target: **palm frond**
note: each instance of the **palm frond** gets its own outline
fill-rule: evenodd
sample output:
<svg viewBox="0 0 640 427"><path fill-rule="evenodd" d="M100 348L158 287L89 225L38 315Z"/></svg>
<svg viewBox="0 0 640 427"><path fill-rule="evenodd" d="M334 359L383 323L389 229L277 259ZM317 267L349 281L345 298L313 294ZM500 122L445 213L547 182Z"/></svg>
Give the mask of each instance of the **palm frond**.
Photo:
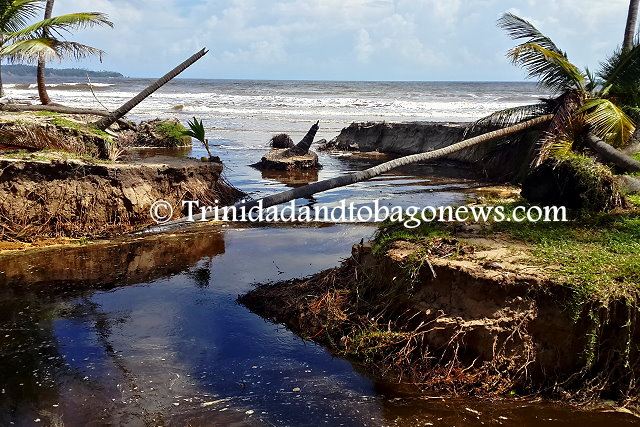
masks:
<svg viewBox="0 0 640 427"><path fill-rule="evenodd" d="M532 43L542 47L550 51L563 55L565 54L555 45L552 40L540 32L536 27L526 20L510 13L505 13L498 21L498 26L507 31L510 37L515 40L522 39L527 39L526 43Z"/></svg>
<svg viewBox="0 0 640 427"><path fill-rule="evenodd" d="M91 56L97 56L102 60L103 51L96 48L75 42L61 41L51 38L37 38L18 41L0 49L0 57L7 58L10 62L27 63L36 63L40 58L44 58L46 61L59 60L70 57L76 59L82 59Z"/></svg>
<svg viewBox="0 0 640 427"><path fill-rule="evenodd" d="M43 7L43 0L0 0L0 33L11 33L19 30L27 25L29 21L37 17L40 13Z"/></svg>
<svg viewBox="0 0 640 427"><path fill-rule="evenodd" d="M594 73L592 73L588 67L585 67L585 73L586 81L585 90L590 93L594 91L599 87L603 84L602 83L597 77Z"/></svg>
<svg viewBox="0 0 640 427"><path fill-rule="evenodd" d="M113 23L109 21L107 15L97 12L82 12L57 16L34 23L10 34L11 38L22 40L22 39L29 38L40 35L44 32L61 36L63 32L69 32L72 30L95 26L106 25L113 28Z"/></svg>
<svg viewBox="0 0 640 427"><path fill-rule="evenodd" d="M517 46L508 52L508 55L514 64L524 67L528 73L528 77L538 79L538 84L555 92L560 92L575 89L584 89L585 83L585 77L576 66L571 63L563 54L547 49L537 44L531 43L525 43Z"/></svg>
<svg viewBox="0 0 640 427"><path fill-rule="evenodd" d="M569 154L573 149L576 138L575 134L567 132L557 136L552 142L549 146L548 151L548 157L561 157Z"/></svg>
<svg viewBox="0 0 640 427"><path fill-rule="evenodd" d="M637 90L640 83L640 45L635 45L631 51L625 51L621 49L617 49L606 61L601 63L601 67L598 76L604 80L604 86L612 86L615 92L624 91L628 89Z"/></svg>
<svg viewBox="0 0 640 427"><path fill-rule="evenodd" d="M192 137L203 143L206 141L205 128L201 119L199 122L194 116L193 121L188 121L189 130L182 131L183 135Z"/></svg>
<svg viewBox="0 0 640 427"><path fill-rule="evenodd" d="M630 117L619 107L610 100L599 98L588 100L584 105L580 111L585 113L585 120L590 126L592 132L606 142L615 147L621 147L625 145L635 130L635 125Z"/></svg>
<svg viewBox="0 0 640 427"><path fill-rule="evenodd" d="M550 105L545 102L536 104L520 106L506 109L495 112L490 115L480 119L470 125L465 129L464 138L466 138L497 129L509 127L534 118L551 113Z"/></svg>

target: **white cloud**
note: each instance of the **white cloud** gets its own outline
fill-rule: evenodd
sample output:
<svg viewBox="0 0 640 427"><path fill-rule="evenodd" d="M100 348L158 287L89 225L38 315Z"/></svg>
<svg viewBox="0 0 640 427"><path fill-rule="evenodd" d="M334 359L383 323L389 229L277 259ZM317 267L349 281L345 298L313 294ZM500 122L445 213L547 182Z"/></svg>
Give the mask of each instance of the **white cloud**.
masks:
<svg viewBox="0 0 640 427"><path fill-rule="evenodd" d="M495 26L495 18L514 5L511 0L329 0L150 0L143 2L132 0L93 0L88 7L86 0L68 0L55 5L54 14L90 9L107 12L116 25L115 29L86 29L73 34L73 39L94 45L108 52L103 66L93 63L85 64L97 68L108 68L139 76L158 76L201 47L207 46L213 52L187 71L186 76L261 78L418 79L516 79L524 76L504 59L504 52L513 42ZM526 0L517 4L517 13L529 19L555 40L579 65L596 64L621 41L628 0Z"/></svg>

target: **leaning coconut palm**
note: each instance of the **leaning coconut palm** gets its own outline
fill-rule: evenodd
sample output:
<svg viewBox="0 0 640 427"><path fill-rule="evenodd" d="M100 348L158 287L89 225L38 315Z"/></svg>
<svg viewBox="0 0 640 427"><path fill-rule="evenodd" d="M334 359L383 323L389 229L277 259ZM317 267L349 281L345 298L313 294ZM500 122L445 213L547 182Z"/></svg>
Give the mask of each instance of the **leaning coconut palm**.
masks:
<svg viewBox="0 0 640 427"><path fill-rule="evenodd" d="M540 32L529 22L508 12L498 21L498 25L507 31L513 39L524 41L509 51L508 56L515 65L522 66L527 72L529 78L536 79L540 87L550 92L552 97L534 105L524 106L498 112L475 123L471 130L475 132L488 128L508 126L541 115L552 114L553 117L539 143L534 166L540 165L550 156L568 152L587 144L596 151L600 151L602 144L593 145L593 141L600 140L616 148L621 147L627 143L635 129L635 123L630 114L637 117L638 105L638 88L640 84L640 47L636 46L628 51L620 50L605 62L596 77L587 70L582 71L570 62L566 54L558 48L552 40ZM625 169L640 170L640 162L630 161L623 153L613 163ZM609 158L613 158L611 149L606 151Z"/></svg>
<svg viewBox="0 0 640 427"><path fill-rule="evenodd" d="M36 17L42 8L42 0L0 0L0 50L11 39L10 35L15 32L20 30L26 26L29 21ZM0 56L0 97L4 96L4 92L1 77L1 70L2 56Z"/></svg>
<svg viewBox="0 0 640 427"><path fill-rule="evenodd" d="M106 15L95 13L84 13L65 15L71 19L73 17L77 19L76 28L87 26L100 25L105 25L113 27L113 23L109 21ZM45 55L40 55L37 66L37 83L40 100L43 105L51 104L46 88L45 79L45 69L46 59ZM54 0L47 0L45 9L44 18L45 21L51 19L54 2ZM42 39L53 38L52 30L56 32L55 28L51 29L47 26L42 27ZM86 51L87 56L92 55L97 55L101 59L103 52L98 50L92 52ZM58 31L58 36L60 36Z"/></svg>
<svg viewBox="0 0 640 427"><path fill-rule="evenodd" d="M43 61L61 60L65 58L81 59L91 56L98 56L101 60L104 52L99 49L79 43L65 40L62 34L83 28L104 25L112 27L113 23L109 21L106 15L98 12L82 12L51 17L27 26L7 34L5 43L0 51L0 58L5 58L11 62L30 63L37 63ZM38 76L39 88L44 86L44 71L42 69L42 76ZM42 99L43 103L49 98L47 97Z"/></svg>

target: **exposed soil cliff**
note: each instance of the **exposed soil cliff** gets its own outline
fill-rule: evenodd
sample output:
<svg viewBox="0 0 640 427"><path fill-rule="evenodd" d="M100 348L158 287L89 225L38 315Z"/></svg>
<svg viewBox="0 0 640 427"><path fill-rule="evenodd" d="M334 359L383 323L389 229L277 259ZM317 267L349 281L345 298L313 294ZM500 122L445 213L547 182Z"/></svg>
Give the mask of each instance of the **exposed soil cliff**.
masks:
<svg viewBox="0 0 640 427"><path fill-rule="evenodd" d="M577 304L572 290L554 277L553 268L542 269L524 263L516 245L484 239L473 245L451 238L435 238L426 246L397 240L382 254L373 254L369 244L354 246L352 257L339 268L320 273L310 278L260 287L239 299L257 313L275 322L283 323L301 336L322 343L338 354L362 363L372 373L415 383L426 389L487 395L540 393L554 398L587 400L605 398L637 400L639 390L635 380L640 372L639 351L640 333L636 321L639 310L622 297L606 303Z"/></svg>
<svg viewBox="0 0 640 427"><path fill-rule="evenodd" d="M197 200L208 205L218 200L222 203L231 203L240 198L242 193L226 184L221 178L222 164L166 157L146 160L134 164L99 162L77 159L48 159L44 160L22 159L0 159L0 217L3 238L8 239L29 239L33 237L56 236L76 237L89 235L95 236L128 231L151 223L150 212L151 205L158 200L165 200L173 206L175 217L180 217L182 200Z"/></svg>

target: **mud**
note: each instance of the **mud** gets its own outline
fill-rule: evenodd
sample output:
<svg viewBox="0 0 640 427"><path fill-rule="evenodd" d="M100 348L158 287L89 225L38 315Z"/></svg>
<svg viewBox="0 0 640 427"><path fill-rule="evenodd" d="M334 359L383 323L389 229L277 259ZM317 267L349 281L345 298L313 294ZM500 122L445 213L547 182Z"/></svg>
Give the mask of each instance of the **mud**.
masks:
<svg viewBox="0 0 640 427"><path fill-rule="evenodd" d="M0 218L4 240L27 240L31 238L96 236L116 234L151 224L150 211L152 204L158 200L166 200L173 208L174 218L182 215L182 200L198 200L202 203L213 205L217 199L221 203L231 203L242 197L243 193L228 185L221 178L223 164L199 162L191 159L180 159L167 157L141 161L134 163L102 163L80 160L45 161L4 159L0 161Z"/></svg>

